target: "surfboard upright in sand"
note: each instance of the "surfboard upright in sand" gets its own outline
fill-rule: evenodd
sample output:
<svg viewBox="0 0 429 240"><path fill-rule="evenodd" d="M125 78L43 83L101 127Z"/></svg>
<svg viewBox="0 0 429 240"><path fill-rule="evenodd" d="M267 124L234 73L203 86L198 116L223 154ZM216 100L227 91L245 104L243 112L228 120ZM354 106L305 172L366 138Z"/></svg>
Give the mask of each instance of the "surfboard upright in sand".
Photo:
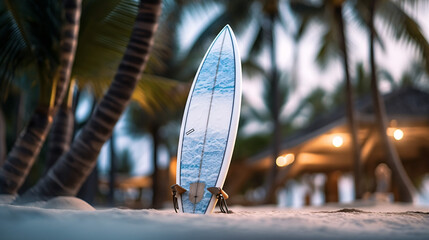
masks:
<svg viewBox="0 0 429 240"><path fill-rule="evenodd" d="M187 101L182 122L178 148L176 183L187 191L177 196L177 206L180 212L203 214L212 212L218 198L207 189L213 187L222 188L228 171L236 138L241 104L241 63L235 37L231 28L228 24L221 31L212 43L203 60L194 79Z"/></svg>

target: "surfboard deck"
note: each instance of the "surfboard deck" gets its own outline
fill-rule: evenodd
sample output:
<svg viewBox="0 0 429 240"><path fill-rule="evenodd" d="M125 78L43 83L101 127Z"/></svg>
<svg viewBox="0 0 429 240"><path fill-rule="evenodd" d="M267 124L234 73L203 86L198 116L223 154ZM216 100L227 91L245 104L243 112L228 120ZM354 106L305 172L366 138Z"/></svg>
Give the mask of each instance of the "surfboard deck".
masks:
<svg viewBox="0 0 429 240"><path fill-rule="evenodd" d="M212 187L223 187L231 159L237 133L241 102L241 62L234 33L228 24L221 31L212 43L205 55L194 79L187 101L183 117L178 148L176 183L187 190L177 198L179 212L201 214L212 213L217 199L206 189Z"/></svg>

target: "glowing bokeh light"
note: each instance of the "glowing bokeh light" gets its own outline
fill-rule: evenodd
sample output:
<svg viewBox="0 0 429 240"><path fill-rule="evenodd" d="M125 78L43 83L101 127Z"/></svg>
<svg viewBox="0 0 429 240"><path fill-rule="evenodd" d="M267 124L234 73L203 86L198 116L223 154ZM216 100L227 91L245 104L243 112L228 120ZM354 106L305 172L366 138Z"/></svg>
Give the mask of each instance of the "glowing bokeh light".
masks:
<svg viewBox="0 0 429 240"><path fill-rule="evenodd" d="M399 140L398 141L402 139L404 135L403 131L400 129L396 129L393 134L393 138L394 136L395 140Z"/></svg>
<svg viewBox="0 0 429 240"><path fill-rule="evenodd" d="M343 144L343 138L340 136L335 136L332 140L332 144L333 146L338 148L342 146Z"/></svg>
<svg viewBox="0 0 429 240"><path fill-rule="evenodd" d="M276 159L276 162L277 166L282 167L284 167L293 163L295 159L295 158L294 154L289 153L289 154L284 155L280 156Z"/></svg>

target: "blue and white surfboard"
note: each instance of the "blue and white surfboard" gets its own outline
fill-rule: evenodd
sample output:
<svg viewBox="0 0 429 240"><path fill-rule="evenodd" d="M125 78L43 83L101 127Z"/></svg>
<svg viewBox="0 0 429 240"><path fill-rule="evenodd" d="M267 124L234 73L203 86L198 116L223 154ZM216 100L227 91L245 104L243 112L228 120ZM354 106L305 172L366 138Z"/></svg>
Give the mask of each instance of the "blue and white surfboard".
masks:
<svg viewBox="0 0 429 240"><path fill-rule="evenodd" d="M241 62L234 33L228 24L220 32L209 48L202 62L194 79L187 101L181 127L178 149L176 182L188 191L178 197L179 212L204 214L212 212L217 200L206 188L213 187L218 187L222 188L228 171L236 138L241 104Z"/></svg>

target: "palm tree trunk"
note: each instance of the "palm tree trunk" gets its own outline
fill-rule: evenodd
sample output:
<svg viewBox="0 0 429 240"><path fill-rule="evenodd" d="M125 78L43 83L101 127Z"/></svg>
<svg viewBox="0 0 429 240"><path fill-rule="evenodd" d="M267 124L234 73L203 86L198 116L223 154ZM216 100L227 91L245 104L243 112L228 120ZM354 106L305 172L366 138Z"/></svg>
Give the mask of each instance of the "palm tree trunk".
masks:
<svg viewBox="0 0 429 240"><path fill-rule="evenodd" d="M60 76L59 81L54 88L55 94L59 96L55 100L54 109L40 109L34 113L29 125L25 129L15 143L7 158L5 163L0 171L0 194L16 194L17 190L21 187L33 164L38 155L52 124L52 119L57 109L61 103L67 89L74 56L77 39L81 9L81 0L64 0L63 5L63 9L65 13L65 20L62 29Z"/></svg>
<svg viewBox="0 0 429 240"><path fill-rule="evenodd" d="M73 134L74 120L74 114L71 107L66 106L58 109L58 111L53 124L48 142L48 152L46 162L45 171L48 171L62 155L70 149L70 145L72 141Z"/></svg>
<svg viewBox="0 0 429 240"><path fill-rule="evenodd" d="M78 43L78 36L80 25L81 8L81 4L82 0L63 0L64 8L64 19L65 23L62 28L60 45L61 49L60 64L60 70L59 77L56 89L55 96L54 104L57 108L60 107L66 94L69 87L71 73L74 61L76 48Z"/></svg>
<svg viewBox="0 0 429 240"><path fill-rule="evenodd" d="M2 166L5 160L7 150L6 143L6 125L4 116L1 106L0 109L0 167Z"/></svg>
<svg viewBox="0 0 429 240"><path fill-rule="evenodd" d="M20 198L17 199L17 203L49 199L56 196L74 196L93 168L96 163L97 157L102 146L110 137L115 125L128 103L130 99L137 82L140 78L148 58L150 49L153 43L153 36L157 27L157 20L161 10L161 0L149 0L145 1L141 0L139 5L139 9L129 42L117 72L107 92L100 102L90 120L84 127L73 143L69 152L63 155L60 159L40 181Z"/></svg>
<svg viewBox="0 0 429 240"><path fill-rule="evenodd" d="M21 187L33 164L40 150L47 135L48 130L52 122L49 111L49 110L40 108L36 110L26 128L16 141L12 149L9 153L4 164L0 170L0 194L16 194L17 190Z"/></svg>
<svg viewBox="0 0 429 240"><path fill-rule="evenodd" d="M370 6L370 19L369 23L370 33L370 54L371 76L371 90L376 118L376 123L380 136L381 141L385 151L387 159L386 159L389 166L392 170L394 180L398 185L400 195L398 200L404 202L413 202L413 193L415 193L415 189L405 170L402 165L400 158L393 144L388 137L386 132L387 130L387 120L385 107L383 103L378 89L376 71L374 45L375 34L374 21L375 5L377 1L371 1Z"/></svg>
<svg viewBox="0 0 429 240"><path fill-rule="evenodd" d="M348 53L346 45L346 41L344 25L344 21L342 13L342 5L335 6L335 17L338 24L338 28L340 35L340 47L342 55L343 66L346 83L346 90L345 88L346 100L347 122L351 138L351 146L350 150L353 161L354 182L355 188L355 195L356 199L362 199L362 183L361 185L362 168L360 150L358 139L358 129L356 121L356 112L354 106L354 94L349 72Z"/></svg>
<svg viewBox="0 0 429 240"><path fill-rule="evenodd" d="M152 201L152 208L157 209L158 209L162 208L164 199L163 200L162 192L165 190L160 187L162 186L160 176L160 169L158 163L158 158L159 136L159 126L153 126L151 130L151 132L150 130L152 136L153 142L153 146L152 150L153 154L152 162L153 166L152 183L152 194L153 192Z"/></svg>
<svg viewBox="0 0 429 240"><path fill-rule="evenodd" d="M109 146L110 154L110 161L109 180L109 192L108 196L109 204L112 206L116 205L115 204L115 190L116 174L117 168L116 164L117 162L115 150L115 141L114 134L113 132L110 138Z"/></svg>
<svg viewBox="0 0 429 240"><path fill-rule="evenodd" d="M274 15L270 15L267 24L267 30L270 50L271 72L270 80L272 101L271 104L271 111L273 124L272 147L272 166L268 175L266 185L267 193L265 199L265 203L269 203L271 204L276 202L275 196L276 190L276 181L278 169L277 170L276 160L279 154L280 150L281 133L279 117L279 92L278 88L279 84L279 80L277 71L276 58L275 40L274 27Z"/></svg>
<svg viewBox="0 0 429 240"><path fill-rule="evenodd" d="M52 165L53 166L57 160L61 157L61 155L68 151L74 135L74 127L75 123L74 118L74 91L75 81L71 81L70 85L68 88L68 95L67 99L63 102L59 108L54 121L50 135L48 145L48 151L46 163L45 168L46 173Z"/></svg>

